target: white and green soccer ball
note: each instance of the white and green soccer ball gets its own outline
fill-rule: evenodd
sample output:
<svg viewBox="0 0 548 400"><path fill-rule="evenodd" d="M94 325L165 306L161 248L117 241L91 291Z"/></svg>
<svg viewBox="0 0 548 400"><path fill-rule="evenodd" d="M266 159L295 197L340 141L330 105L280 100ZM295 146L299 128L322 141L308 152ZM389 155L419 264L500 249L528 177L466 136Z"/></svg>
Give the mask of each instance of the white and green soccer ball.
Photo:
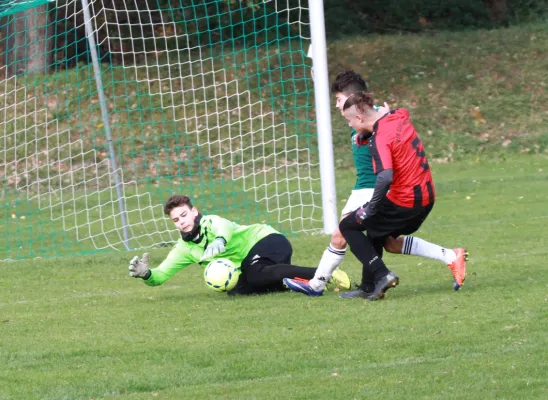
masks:
<svg viewBox="0 0 548 400"><path fill-rule="evenodd" d="M207 286L211 289L220 292L228 291L234 288L238 280L240 272L233 262L228 259L220 258L222 259L216 259L210 262L205 269L204 274L204 278Z"/></svg>

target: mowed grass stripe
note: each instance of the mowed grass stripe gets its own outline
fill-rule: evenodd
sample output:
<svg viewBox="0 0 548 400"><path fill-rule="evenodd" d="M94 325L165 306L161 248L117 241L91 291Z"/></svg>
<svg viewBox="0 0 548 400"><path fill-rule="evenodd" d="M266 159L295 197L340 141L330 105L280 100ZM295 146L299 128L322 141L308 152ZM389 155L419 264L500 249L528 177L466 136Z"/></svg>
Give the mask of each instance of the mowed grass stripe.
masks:
<svg viewBox="0 0 548 400"><path fill-rule="evenodd" d="M547 189L534 163L544 158L516 157L503 163L481 162L472 165L477 176L493 176L489 184L484 177L473 191L466 189L467 177L459 175L470 166L466 163L435 166L439 199L434 211L416 236L448 246L459 245L470 247L469 277L460 292L453 292L451 274L444 264L423 258L386 254L386 263L400 275L402 283L381 302L343 301L332 291L315 300L292 292L256 297L230 298L205 288L201 268L191 267L160 288L150 288L127 275L127 265L134 252L94 256L5 263L0 288L0 331L4 340L0 342L2 399L84 399L95 398L132 399L159 398L234 399L358 399L374 396L400 398L545 398L547 310L546 300L548 272L545 267L547 230L545 226ZM315 267L328 241L327 235L292 237L295 263ZM341 202L353 181L352 172L341 174L337 182ZM362 268L350 253L342 266L358 280ZM152 250L152 262L159 263L169 249ZM496 174L513 184L498 184Z"/></svg>

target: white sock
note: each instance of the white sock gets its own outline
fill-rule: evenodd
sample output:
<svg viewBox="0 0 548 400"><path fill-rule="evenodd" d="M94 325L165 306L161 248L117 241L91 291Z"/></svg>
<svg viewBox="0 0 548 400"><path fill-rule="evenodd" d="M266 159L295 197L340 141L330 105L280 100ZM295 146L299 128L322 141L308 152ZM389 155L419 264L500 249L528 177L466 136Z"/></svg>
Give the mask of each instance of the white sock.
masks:
<svg viewBox="0 0 548 400"><path fill-rule="evenodd" d="M408 236L404 237L404 241L402 250L402 254L412 255L425 257L443 262L446 264L451 264L456 259L456 255L454 251L426 241L417 237Z"/></svg>
<svg viewBox="0 0 548 400"><path fill-rule="evenodd" d="M324 290L327 283L331 276L333 272L341 263L344 258L347 249L336 249L330 244L323 254L314 277L313 279L309 281L309 284L312 289L318 291Z"/></svg>

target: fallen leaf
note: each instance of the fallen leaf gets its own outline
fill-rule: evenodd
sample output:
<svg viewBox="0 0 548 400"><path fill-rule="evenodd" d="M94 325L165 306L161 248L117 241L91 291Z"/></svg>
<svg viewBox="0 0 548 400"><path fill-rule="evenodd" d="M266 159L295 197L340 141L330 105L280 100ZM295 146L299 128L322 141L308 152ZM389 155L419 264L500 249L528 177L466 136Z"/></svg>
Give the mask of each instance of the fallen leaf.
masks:
<svg viewBox="0 0 548 400"><path fill-rule="evenodd" d="M469 110L470 114L474 117L475 121L474 121L476 125L483 124L487 123L487 120L486 120L481 112L479 107L474 107L470 109Z"/></svg>

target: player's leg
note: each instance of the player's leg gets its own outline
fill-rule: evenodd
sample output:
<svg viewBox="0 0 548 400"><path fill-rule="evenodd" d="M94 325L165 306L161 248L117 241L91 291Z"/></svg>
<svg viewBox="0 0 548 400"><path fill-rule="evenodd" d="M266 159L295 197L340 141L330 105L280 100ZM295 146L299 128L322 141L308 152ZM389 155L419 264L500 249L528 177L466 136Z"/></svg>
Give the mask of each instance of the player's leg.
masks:
<svg viewBox="0 0 548 400"><path fill-rule="evenodd" d="M262 294L283 291L287 290L283 283L284 277L290 276L299 280L311 279L314 272L313 268L300 267L288 264L268 264L268 261L262 260L261 262L252 266L247 272L244 279L242 274L239 279L238 283L234 289L228 295L243 294ZM311 274L306 270L312 270ZM295 278L301 276L306 278Z"/></svg>
<svg viewBox="0 0 548 400"><path fill-rule="evenodd" d="M291 290L311 296L322 296L328 281L332 281L338 287L342 289L350 289L351 281L347 274L343 271L337 268L344 255L337 260L335 257L326 257L324 252L323 263L319 263L324 270L320 271L320 267L313 269L309 268L306 270L313 271L313 276L310 278L305 277L298 274L287 274L283 280L284 286ZM287 270L287 266L283 265L284 270ZM343 243L346 247L346 242Z"/></svg>
<svg viewBox="0 0 548 400"><path fill-rule="evenodd" d="M322 257L318 265L316 275L309 283L311 287L316 291L321 291L325 290L326 285L329 280L342 262L346 253L346 248L347 244L339 229L331 236L331 241L329 246L323 253ZM342 211L341 221L347 215L359 208L370 200L374 190L372 189L361 189L357 190L353 190ZM350 280L343 282L337 282L338 286L345 289L350 289L351 284Z"/></svg>
<svg viewBox="0 0 548 400"><path fill-rule="evenodd" d="M316 274L309 282L310 286L316 291L321 291L325 290L326 285L334 272L340 265L346 253L346 242L338 229L332 234L330 244L324 252L316 270ZM350 280L348 282L347 289L350 289Z"/></svg>
<svg viewBox="0 0 548 400"><path fill-rule="evenodd" d="M291 263L292 249L291 245L285 236L278 234L271 234L262 239L253 246L246 257L241 264L241 273L237 285L229 294L254 294L268 292L268 285L271 283L261 282L259 270L265 265L270 265L280 263Z"/></svg>
<svg viewBox="0 0 548 400"><path fill-rule="evenodd" d="M255 293L259 293L280 291L288 289L305 294L309 296L321 296L323 291L315 291L309 287L309 280L312 279L316 271L315 268L302 267L290 264L271 264L270 260L262 259L248 272L247 280L251 286L255 288ZM341 278L348 278L345 272L339 270L339 274L345 276Z"/></svg>
<svg viewBox="0 0 548 400"><path fill-rule="evenodd" d="M395 254L411 255L429 258L435 260L442 262L448 265L454 262L457 257L456 253L453 249L445 248L436 244L427 241L418 237L410 236L400 236L396 238L392 237L387 238L384 244L384 248L389 252Z"/></svg>
<svg viewBox="0 0 548 400"><path fill-rule="evenodd" d="M292 252L292 247L290 242L284 235L278 234L272 234L261 240L259 246L256 246L257 253L252 257L251 266L248 273L248 281L254 286L258 286L273 287L280 290L284 290L283 281L284 278L299 278L305 280L313 279L316 269L312 268L296 266L291 264Z"/></svg>
<svg viewBox="0 0 548 400"><path fill-rule="evenodd" d="M288 239L284 236L280 234L272 234L259 241L250 251L248 255L243 261L241 267L242 272L234 292L240 294L258 294L285 290L283 283L283 278L297 278L308 281L314 277L316 269L291 265L292 247Z"/></svg>
<svg viewBox="0 0 548 400"><path fill-rule="evenodd" d="M356 214L354 211L341 221L339 227L349 246L352 252L362 264L362 281L358 290L343 294L341 297L366 297L371 300L375 300L382 297L387 290L399 283L399 278L388 269L379 255L375 250L372 238L374 236L364 235L362 231L372 228L377 222L372 220L361 223L356 220ZM376 240L375 246L384 241Z"/></svg>
<svg viewBox="0 0 548 400"><path fill-rule="evenodd" d="M371 241L374 248L377 254L382 258L386 240L384 237L374 237L376 238L371 238Z"/></svg>
<svg viewBox="0 0 548 400"><path fill-rule="evenodd" d="M389 236L385 242L385 249L391 253L400 254L412 255L425 257L445 263L452 272L454 279L454 289L457 290L462 286L466 276L466 263L468 254L465 248L461 248L449 249L413 236L400 236L396 238ZM411 220L408 227L404 228L405 232L411 233L419 229L429 212L428 210L425 215Z"/></svg>
<svg viewBox="0 0 548 400"><path fill-rule="evenodd" d="M254 287L263 291L280 291L285 290L283 283L284 278L299 279L297 280L307 281L313 278L315 272L315 268L302 267L290 264L276 264L267 259L260 259L249 271L247 277L248 283Z"/></svg>
<svg viewBox="0 0 548 400"><path fill-rule="evenodd" d="M275 264L271 261L267 259L262 259L248 268L245 278L245 285L237 286L232 294L257 294L277 292L288 290L284 284L284 278L291 278L297 281L307 282L314 276L315 268L303 267L290 264ZM240 275L240 280L243 278Z"/></svg>

